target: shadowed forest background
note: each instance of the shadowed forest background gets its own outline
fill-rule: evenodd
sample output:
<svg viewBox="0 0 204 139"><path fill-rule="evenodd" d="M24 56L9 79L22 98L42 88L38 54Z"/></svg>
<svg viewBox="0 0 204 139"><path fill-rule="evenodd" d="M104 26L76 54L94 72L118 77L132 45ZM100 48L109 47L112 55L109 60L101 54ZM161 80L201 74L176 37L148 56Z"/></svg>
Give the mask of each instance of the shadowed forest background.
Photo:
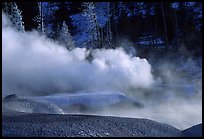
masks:
<svg viewBox="0 0 204 139"><path fill-rule="evenodd" d="M191 56L200 56L202 51L202 2L16 2L16 6L13 2L3 2L2 6L4 12L14 17L15 15L15 7L20 10L21 21L23 24L25 31L36 29L40 31L50 39L59 41L65 45L69 49L73 47L100 48L115 48L121 46L124 40L130 42L131 46L137 50L137 55L141 57L148 57L150 54L154 56L155 50L159 57L161 57L167 53L178 51L180 56L186 55ZM72 45L67 44L65 39L68 31L69 38L70 36L73 40Z"/></svg>

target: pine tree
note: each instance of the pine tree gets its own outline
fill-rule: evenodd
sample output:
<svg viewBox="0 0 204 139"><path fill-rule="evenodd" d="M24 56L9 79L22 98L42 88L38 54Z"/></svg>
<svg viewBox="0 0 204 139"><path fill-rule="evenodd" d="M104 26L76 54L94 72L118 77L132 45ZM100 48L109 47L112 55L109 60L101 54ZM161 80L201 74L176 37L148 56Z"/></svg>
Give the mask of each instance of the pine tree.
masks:
<svg viewBox="0 0 204 139"><path fill-rule="evenodd" d="M22 11L19 10L18 7L15 2L12 2L11 5L11 11L10 18L15 27L19 30L23 32L25 31L24 26L24 22L22 20L22 14L21 16Z"/></svg>
<svg viewBox="0 0 204 139"><path fill-rule="evenodd" d="M70 21L70 17L69 19L70 11L70 6L71 2L53 2L49 4L50 9L52 13L50 22L52 23L52 38L55 39L59 38L58 34L59 34L58 26L59 27L61 27L63 25L63 21L66 21L67 25Z"/></svg>
<svg viewBox="0 0 204 139"><path fill-rule="evenodd" d="M83 7L82 13L75 14L71 16L70 16L72 20L72 24L75 28L75 32L74 36L78 41L76 42L79 46L89 48L101 48L105 46L109 47L112 42L111 20L111 16L112 16L110 8L110 3L108 2L95 2L97 3L89 2L86 2L82 3L82 9Z"/></svg>
<svg viewBox="0 0 204 139"><path fill-rule="evenodd" d="M100 44L100 40L99 36L100 38L99 28L97 22L97 18L95 10L95 6L94 2L84 2L82 3L83 11L83 17L84 15L87 19L89 23L89 28L90 28L89 32L92 37L91 42L92 42L92 46L95 47L101 47Z"/></svg>
<svg viewBox="0 0 204 139"><path fill-rule="evenodd" d="M64 20L63 23L61 30L59 34L59 39L60 43L64 44L65 45L68 50L69 48L69 50L74 48L75 47L75 43L74 42L67 26Z"/></svg>

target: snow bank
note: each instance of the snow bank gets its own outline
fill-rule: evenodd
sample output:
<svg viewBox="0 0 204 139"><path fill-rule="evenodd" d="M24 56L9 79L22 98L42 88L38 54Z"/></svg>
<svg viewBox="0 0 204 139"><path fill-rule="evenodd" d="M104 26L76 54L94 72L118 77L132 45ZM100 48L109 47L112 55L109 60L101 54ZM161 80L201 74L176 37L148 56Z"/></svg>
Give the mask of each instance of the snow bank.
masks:
<svg viewBox="0 0 204 139"><path fill-rule="evenodd" d="M32 99L18 98L18 97L14 95L10 95L5 98L2 103L2 109L3 113L7 113L8 114L14 112L34 113L46 113L51 114L49 113L56 114L63 114L63 111L56 105L52 103L46 102L41 102L33 101Z"/></svg>
<svg viewBox="0 0 204 139"><path fill-rule="evenodd" d="M61 93L61 94L45 96L35 96L21 97L14 94L5 97L2 104L5 109L3 109L3 113L8 109L11 111L15 111L29 113L48 113L47 109L54 108L49 111L50 114L56 113L55 109L59 109L62 111L61 114L66 113L97 114L95 113L100 112L103 110L110 109L116 109L120 110L126 108L132 108L136 109L138 108L142 108L143 106L142 104L134 99L125 96L123 93L119 92L112 92L108 91L94 92L87 91L85 92L78 92L74 94ZM47 106L42 106L45 105Z"/></svg>
<svg viewBox="0 0 204 139"><path fill-rule="evenodd" d="M12 115L8 116L2 115L2 136L19 136L24 137L22 136L37 137L177 137L184 136L181 131L169 125L161 123L146 119L132 118L125 118L115 117L101 116L79 115L58 115L48 114L50 115L42 114L37 115L35 114L31 114L27 115L22 115L14 116Z"/></svg>

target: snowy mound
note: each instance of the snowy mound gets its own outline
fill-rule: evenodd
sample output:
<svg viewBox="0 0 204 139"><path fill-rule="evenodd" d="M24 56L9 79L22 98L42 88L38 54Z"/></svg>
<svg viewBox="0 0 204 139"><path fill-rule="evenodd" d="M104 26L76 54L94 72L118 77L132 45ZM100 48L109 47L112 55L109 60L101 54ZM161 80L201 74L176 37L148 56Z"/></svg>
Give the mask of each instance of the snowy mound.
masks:
<svg viewBox="0 0 204 139"><path fill-rule="evenodd" d="M97 108L97 104L101 104L100 106L108 107L114 104L121 106L120 103L124 102L132 105L138 107L138 103L134 100L125 96L121 93L117 92L107 92L102 91L97 94L89 92L76 92L76 94L60 94L51 96L19 97L15 95L10 95L4 98L3 101L2 130L3 136L28 136L45 137L58 136L83 137L99 136L104 137L106 136L111 137L164 137L199 136L202 136L202 124L192 127L182 131L170 125L146 119L134 118L128 118L105 116L83 115L82 114L78 115L63 114L63 112L58 105L70 108L71 104L80 104L83 106L84 100L89 108L95 105L95 108ZM52 101L54 103L49 103ZM109 101L114 100L116 101Z"/></svg>
<svg viewBox="0 0 204 139"><path fill-rule="evenodd" d="M2 103L2 107L3 113L8 113L14 111L18 112L31 113L46 113L59 114L63 114L63 112L59 107L54 104L46 102L38 102L34 101L31 99L22 98L18 98L14 93L13 95L9 95L4 98Z"/></svg>
<svg viewBox="0 0 204 139"><path fill-rule="evenodd" d="M2 120L2 136L19 136L24 137L22 136L37 137L175 137L184 136L181 131L167 124L160 123L150 120L146 119L132 118L125 118L105 116L78 115L63 115L41 114L28 114L24 115L20 115L14 116L15 115L7 116L3 115Z"/></svg>
<svg viewBox="0 0 204 139"><path fill-rule="evenodd" d="M26 99L30 99L37 102L45 102L52 103L56 105L62 109L65 113L83 113L96 111L100 111L104 109L111 108L119 108L130 107L139 108L143 106L142 104L131 98L125 96L122 92L112 91L82 91L80 92L76 92L73 94L61 93L57 93L57 95L43 96L38 96L26 97Z"/></svg>
<svg viewBox="0 0 204 139"><path fill-rule="evenodd" d="M10 95L4 98L4 107L11 110L15 111L33 113L48 113L52 114L55 113L59 113L58 111L56 112L55 110L60 110L60 114L62 110L65 113L86 113L100 111L106 109L119 108L117 109L130 108L139 108L143 107L143 105L135 100L131 98L125 96L123 93L114 91L84 91L82 92L75 92L74 94L58 93L57 95L43 96L34 96L22 97L18 97L14 95ZM37 108L41 106L43 107L39 108Z"/></svg>

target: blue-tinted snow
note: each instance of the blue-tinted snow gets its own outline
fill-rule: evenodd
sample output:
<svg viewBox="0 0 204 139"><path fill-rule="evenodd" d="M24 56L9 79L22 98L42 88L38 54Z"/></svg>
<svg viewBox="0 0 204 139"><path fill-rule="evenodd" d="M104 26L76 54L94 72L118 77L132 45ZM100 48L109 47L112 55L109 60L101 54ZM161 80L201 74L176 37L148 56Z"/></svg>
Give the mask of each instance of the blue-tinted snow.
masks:
<svg viewBox="0 0 204 139"><path fill-rule="evenodd" d="M186 6L190 7L195 5L196 2L185 2L185 6Z"/></svg>
<svg viewBox="0 0 204 139"><path fill-rule="evenodd" d="M16 102L14 103L20 106L16 108L15 107L15 111L20 111L22 105L19 105L18 102L21 103L19 101L23 100L30 103L40 103L38 104L45 103L52 104L57 106L65 112L68 110L71 112L73 106L84 107L86 107L86 111L93 110L101 110L108 107L110 108L111 106L121 104L125 104L129 106L137 107L141 107L143 105L142 104L131 98L127 97L121 92L115 91L106 90L104 91L82 91L71 93L73 94L67 93L58 93L54 95L44 96L36 96L22 97L18 97L15 99L11 99L7 102L11 103ZM80 108L77 108L73 110L75 111L79 111L80 113ZM26 112L26 108L25 109L23 104L23 107L25 110L24 112ZM32 110L32 107L27 108ZM44 111L40 111L41 114Z"/></svg>
<svg viewBox="0 0 204 139"><path fill-rule="evenodd" d="M179 8L179 2L174 2L171 4L172 8L177 9Z"/></svg>
<svg viewBox="0 0 204 139"><path fill-rule="evenodd" d="M107 2L99 2L101 3L97 3L96 6L95 12L96 11L97 22L100 28L103 28L108 21L110 16L110 12L109 7L108 9L109 3Z"/></svg>
<svg viewBox="0 0 204 139"><path fill-rule="evenodd" d="M58 115L48 114L50 115L44 114L28 114L30 115L22 114L16 115L4 115L2 119L2 130L3 136L39 137L175 137L184 136L181 131L167 124L159 123L158 122L146 119L132 118L125 118L105 116L81 115Z"/></svg>
<svg viewBox="0 0 204 139"><path fill-rule="evenodd" d="M40 97L42 96L30 97L26 97L28 98L36 101L43 102L45 101L53 103L59 106L67 106L75 104L79 104L86 105L93 107L105 107L110 105L113 104L121 102L125 100L133 101L133 100L127 97L122 93L121 92L107 91L92 92L90 91L83 91L81 92L77 92L73 94L62 93L57 95L50 96L46 96Z"/></svg>
<svg viewBox="0 0 204 139"><path fill-rule="evenodd" d="M157 47L162 47L163 49L164 45L162 44L165 44L163 40L160 38L154 38L150 35L151 36L140 37L138 43L140 45L149 46L153 44L153 45L156 44L157 44Z"/></svg>
<svg viewBox="0 0 204 139"><path fill-rule="evenodd" d="M10 111L17 112L34 113L46 113L59 114L63 114L63 111L56 105L51 102L51 103L45 101L39 102L41 101L35 101L31 99L25 98L17 98L19 97L15 95L11 95L6 97L3 99L2 107L3 113L9 113Z"/></svg>

